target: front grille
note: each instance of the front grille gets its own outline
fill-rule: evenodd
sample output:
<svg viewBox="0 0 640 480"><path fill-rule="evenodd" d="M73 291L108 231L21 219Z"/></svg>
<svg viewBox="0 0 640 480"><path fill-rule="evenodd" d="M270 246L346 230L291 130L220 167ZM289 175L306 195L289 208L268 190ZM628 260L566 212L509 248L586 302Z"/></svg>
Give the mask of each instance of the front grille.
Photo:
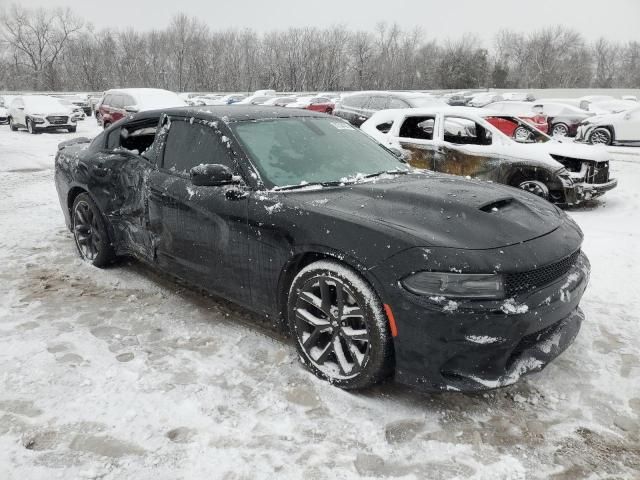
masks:
<svg viewBox="0 0 640 480"><path fill-rule="evenodd" d="M65 124L69 121L67 116L49 116L47 117L46 117L48 122L51 124Z"/></svg>
<svg viewBox="0 0 640 480"><path fill-rule="evenodd" d="M600 162L593 164L589 165L585 179L586 183L592 184L596 184L605 183L609 181L609 162Z"/></svg>
<svg viewBox="0 0 640 480"><path fill-rule="evenodd" d="M526 272L508 273L505 274L505 291L508 298L524 292L546 285L563 276L571 269L576 262L580 254L580 249L556 263L551 264L532 270Z"/></svg>

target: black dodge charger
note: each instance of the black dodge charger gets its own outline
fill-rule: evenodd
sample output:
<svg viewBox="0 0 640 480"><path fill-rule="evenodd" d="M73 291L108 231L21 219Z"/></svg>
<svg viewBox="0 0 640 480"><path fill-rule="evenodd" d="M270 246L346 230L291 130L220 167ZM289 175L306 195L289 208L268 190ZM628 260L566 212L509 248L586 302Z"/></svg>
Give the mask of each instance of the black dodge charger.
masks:
<svg viewBox="0 0 640 480"><path fill-rule="evenodd" d="M540 370L574 341L584 317L578 305L588 282L590 263L581 251L582 231L566 214L545 200L514 188L409 168L398 156L341 119L308 111L259 107L226 106L181 108L139 113L117 123L92 140L80 139L61 143L56 158L55 181L65 219L82 258L101 268L120 256L132 256L178 278L279 321L292 334L302 360L314 374L343 388L363 388L391 376L400 382L432 390L478 390L511 384L524 374Z"/></svg>

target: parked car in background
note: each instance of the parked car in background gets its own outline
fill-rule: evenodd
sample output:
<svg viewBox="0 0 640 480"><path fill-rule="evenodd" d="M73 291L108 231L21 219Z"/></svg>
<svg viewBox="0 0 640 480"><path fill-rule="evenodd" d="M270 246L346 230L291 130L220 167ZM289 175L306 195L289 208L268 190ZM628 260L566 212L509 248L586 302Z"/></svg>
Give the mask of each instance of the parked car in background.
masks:
<svg viewBox="0 0 640 480"><path fill-rule="evenodd" d="M462 107L448 107L441 109L420 109L379 112L361 126L363 130L389 147L403 149L408 152L410 164L416 167L497 182L526 190L559 205L576 205L599 196L616 187L618 181L609 177L609 166L610 154L604 150L581 145L562 143L558 142L516 117L500 115L501 119L528 130L530 135L525 144L505 135L493 125L494 114L482 110Z"/></svg>
<svg viewBox="0 0 640 480"><path fill-rule="evenodd" d="M59 99L43 95L26 95L22 96L17 96L13 99L8 112L9 120L9 124L12 131L16 131L20 128L26 128L28 132L33 134L45 131L52 131L60 129L65 129L69 132L75 132L77 127L76 121L73 115L72 109L68 106L62 104Z"/></svg>
<svg viewBox="0 0 640 480"><path fill-rule="evenodd" d="M535 103L538 104L553 103L557 103L566 105L577 108L580 108L580 100L576 98L542 98L540 99L536 99Z"/></svg>
<svg viewBox="0 0 640 480"><path fill-rule="evenodd" d="M389 109L418 108L432 106L446 106L444 100L427 94L410 92L401 92L374 91L370 92L360 92L352 94L346 94L335 104L334 115L345 119L355 126L359 126L377 111Z"/></svg>
<svg viewBox="0 0 640 480"><path fill-rule="evenodd" d="M275 97L271 98L263 103L262 105L269 106L276 106L283 107L291 103L297 102L295 96L283 96L281 97Z"/></svg>
<svg viewBox="0 0 640 480"><path fill-rule="evenodd" d="M575 137L577 131L578 125L586 119L594 115L577 107L566 104L560 103L542 101L533 101L533 110L546 115L548 120L548 133L554 137Z"/></svg>
<svg viewBox="0 0 640 480"><path fill-rule="evenodd" d="M634 95L624 95L620 98L623 100L628 100L638 102L638 97Z"/></svg>
<svg viewBox="0 0 640 480"><path fill-rule="evenodd" d="M53 97L58 99L59 102L68 107L72 110L73 114L73 118L77 121L84 121L86 117L83 108L73 103L65 97Z"/></svg>
<svg viewBox="0 0 640 480"><path fill-rule="evenodd" d="M602 115L612 113L618 113L638 107L638 103L631 100L614 99L610 100L604 100L590 103L587 109L588 111L597 115Z"/></svg>
<svg viewBox="0 0 640 480"><path fill-rule="evenodd" d="M309 97L303 96L297 98L295 102L288 103L286 106L288 108L299 108L325 113L331 114L335 108L335 104L327 98L323 97Z"/></svg>
<svg viewBox="0 0 640 480"><path fill-rule="evenodd" d="M612 96L608 95L587 95L577 99L579 103L578 106L584 110L589 110L590 104L594 103L603 102L607 102L616 99Z"/></svg>
<svg viewBox="0 0 640 480"><path fill-rule="evenodd" d="M453 106L466 106L468 100L464 95L460 94L450 94L452 95L445 96L443 97L448 105Z"/></svg>
<svg viewBox="0 0 640 480"><path fill-rule="evenodd" d="M493 92L483 92L474 94L468 102L467 105L473 107L485 107L486 105L504 100L501 94Z"/></svg>
<svg viewBox="0 0 640 480"><path fill-rule="evenodd" d="M252 95L234 103L238 105L260 105L264 102L273 98L273 96L257 95Z"/></svg>
<svg viewBox="0 0 640 480"><path fill-rule="evenodd" d="M197 106L214 105L216 101L222 98L222 95L210 94L207 94L198 96L192 97L186 102L190 105Z"/></svg>
<svg viewBox="0 0 640 480"><path fill-rule="evenodd" d="M148 88L132 88L130 89L115 89L105 92L104 98L99 107L100 117L102 124L105 129L128 114L136 113L140 111L181 106L185 106L186 102L175 93L167 90Z"/></svg>
<svg viewBox="0 0 640 480"><path fill-rule="evenodd" d="M211 105L228 105L240 102L247 97L243 94L228 94L230 95L225 95L218 99L213 101Z"/></svg>
<svg viewBox="0 0 640 480"><path fill-rule="evenodd" d="M515 383L523 375L542 369L574 342L584 316L578 305L589 280L590 265L581 248L583 235L577 224L567 215L540 198L500 185L414 170L358 129L334 117L304 110L235 106L175 109L136 114L91 140L77 139L61 143L55 159L55 183L65 223L72 233L80 258L96 267L108 266L116 255L133 256L164 272L275 320L294 340L300 360L317 376L343 389L365 388L388 378L427 390L462 391L491 389Z"/></svg>
<svg viewBox="0 0 640 480"><path fill-rule="evenodd" d="M614 144L625 145L640 145L640 106L636 108L620 112L593 116L586 119L579 125L576 136L576 141L598 144L610 145Z"/></svg>
<svg viewBox="0 0 640 480"><path fill-rule="evenodd" d="M276 96L276 91L272 89L264 89L262 90L256 90L252 96L256 96L272 97Z"/></svg>
<svg viewBox="0 0 640 480"><path fill-rule="evenodd" d="M499 95L501 95L505 101L513 101L530 102L535 100L535 96L531 93L527 92L503 92Z"/></svg>
<svg viewBox="0 0 640 480"><path fill-rule="evenodd" d="M89 101L87 96L82 95L52 95L53 97L58 98L75 106L80 108L83 112L85 116L92 116L92 108Z"/></svg>
<svg viewBox="0 0 640 480"><path fill-rule="evenodd" d="M3 106L0 106L0 124L7 124L9 120L8 119L8 109Z"/></svg>
<svg viewBox="0 0 640 480"><path fill-rule="evenodd" d="M543 113L534 111L532 102L506 101L502 101L489 104L484 108L500 114L515 116L529 123L542 132L547 133L549 128L547 116ZM522 137L525 139L529 136L528 131L509 121L502 121L500 117L493 117L492 123L504 133L509 136L518 139Z"/></svg>

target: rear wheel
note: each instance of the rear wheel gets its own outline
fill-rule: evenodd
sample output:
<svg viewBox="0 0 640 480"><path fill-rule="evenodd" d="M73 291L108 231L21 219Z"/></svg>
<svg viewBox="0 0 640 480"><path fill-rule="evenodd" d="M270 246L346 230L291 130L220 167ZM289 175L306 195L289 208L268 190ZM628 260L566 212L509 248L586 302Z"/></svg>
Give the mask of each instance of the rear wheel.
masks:
<svg viewBox="0 0 640 480"><path fill-rule="evenodd" d="M592 144L599 144L610 145L612 141L612 135L609 129L603 127L599 128L596 128L591 134L588 141Z"/></svg>
<svg viewBox="0 0 640 480"><path fill-rule="evenodd" d="M112 262L115 256L109 237L106 223L97 207L91 198L87 193L82 193L76 197L72 209L72 226L75 242L79 253L82 259L97 267L103 267Z"/></svg>
<svg viewBox="0 0 640 480"><path fill-rule="evenodd" d="M358 273L336 261L322 260L308 265L296 275L290 289L288 303L288 314L289 326L302 361L315 375L345 389L355 389L368 387L384 379L392 369L393 353L392 340L382 304L373 289Z"/></svg>
<svg viewBox="0 0 640 480"><path fill-rule="evenodd" d="M560 123L553 125L551 132L552 136L562 137L566 137L569 133L569 129L567 125L563 123Z"/></svg>

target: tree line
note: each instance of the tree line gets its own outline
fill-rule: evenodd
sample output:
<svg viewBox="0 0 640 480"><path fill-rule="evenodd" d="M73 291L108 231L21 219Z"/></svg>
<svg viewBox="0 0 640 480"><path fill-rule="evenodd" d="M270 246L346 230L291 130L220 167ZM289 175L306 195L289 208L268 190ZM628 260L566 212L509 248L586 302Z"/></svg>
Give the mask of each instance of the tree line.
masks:
<svg viewBox="0 0 640 480"><path fill-rule="evenodd" d="M380 89L548 88L612 87L640 88L640 41L617 43L602 38L590 43L580 32L563 26L550 26L527 34L506 30L497 33L489 46L472 34L463 34L457 39L432 39L420 28L404 29L396 24L379 23L372 31L354 31L342 25L325 28L306 27L272 31L260 35L252 29L212 30L201 20L181 14L174 16L167 27L148 31L103 29L97 30L68 9L29 9L13 4L0 17L0 90L41 90L98 91L119 87L156 87L179 91L252 91L263 87L282 91L319 91Z"/></svg>

